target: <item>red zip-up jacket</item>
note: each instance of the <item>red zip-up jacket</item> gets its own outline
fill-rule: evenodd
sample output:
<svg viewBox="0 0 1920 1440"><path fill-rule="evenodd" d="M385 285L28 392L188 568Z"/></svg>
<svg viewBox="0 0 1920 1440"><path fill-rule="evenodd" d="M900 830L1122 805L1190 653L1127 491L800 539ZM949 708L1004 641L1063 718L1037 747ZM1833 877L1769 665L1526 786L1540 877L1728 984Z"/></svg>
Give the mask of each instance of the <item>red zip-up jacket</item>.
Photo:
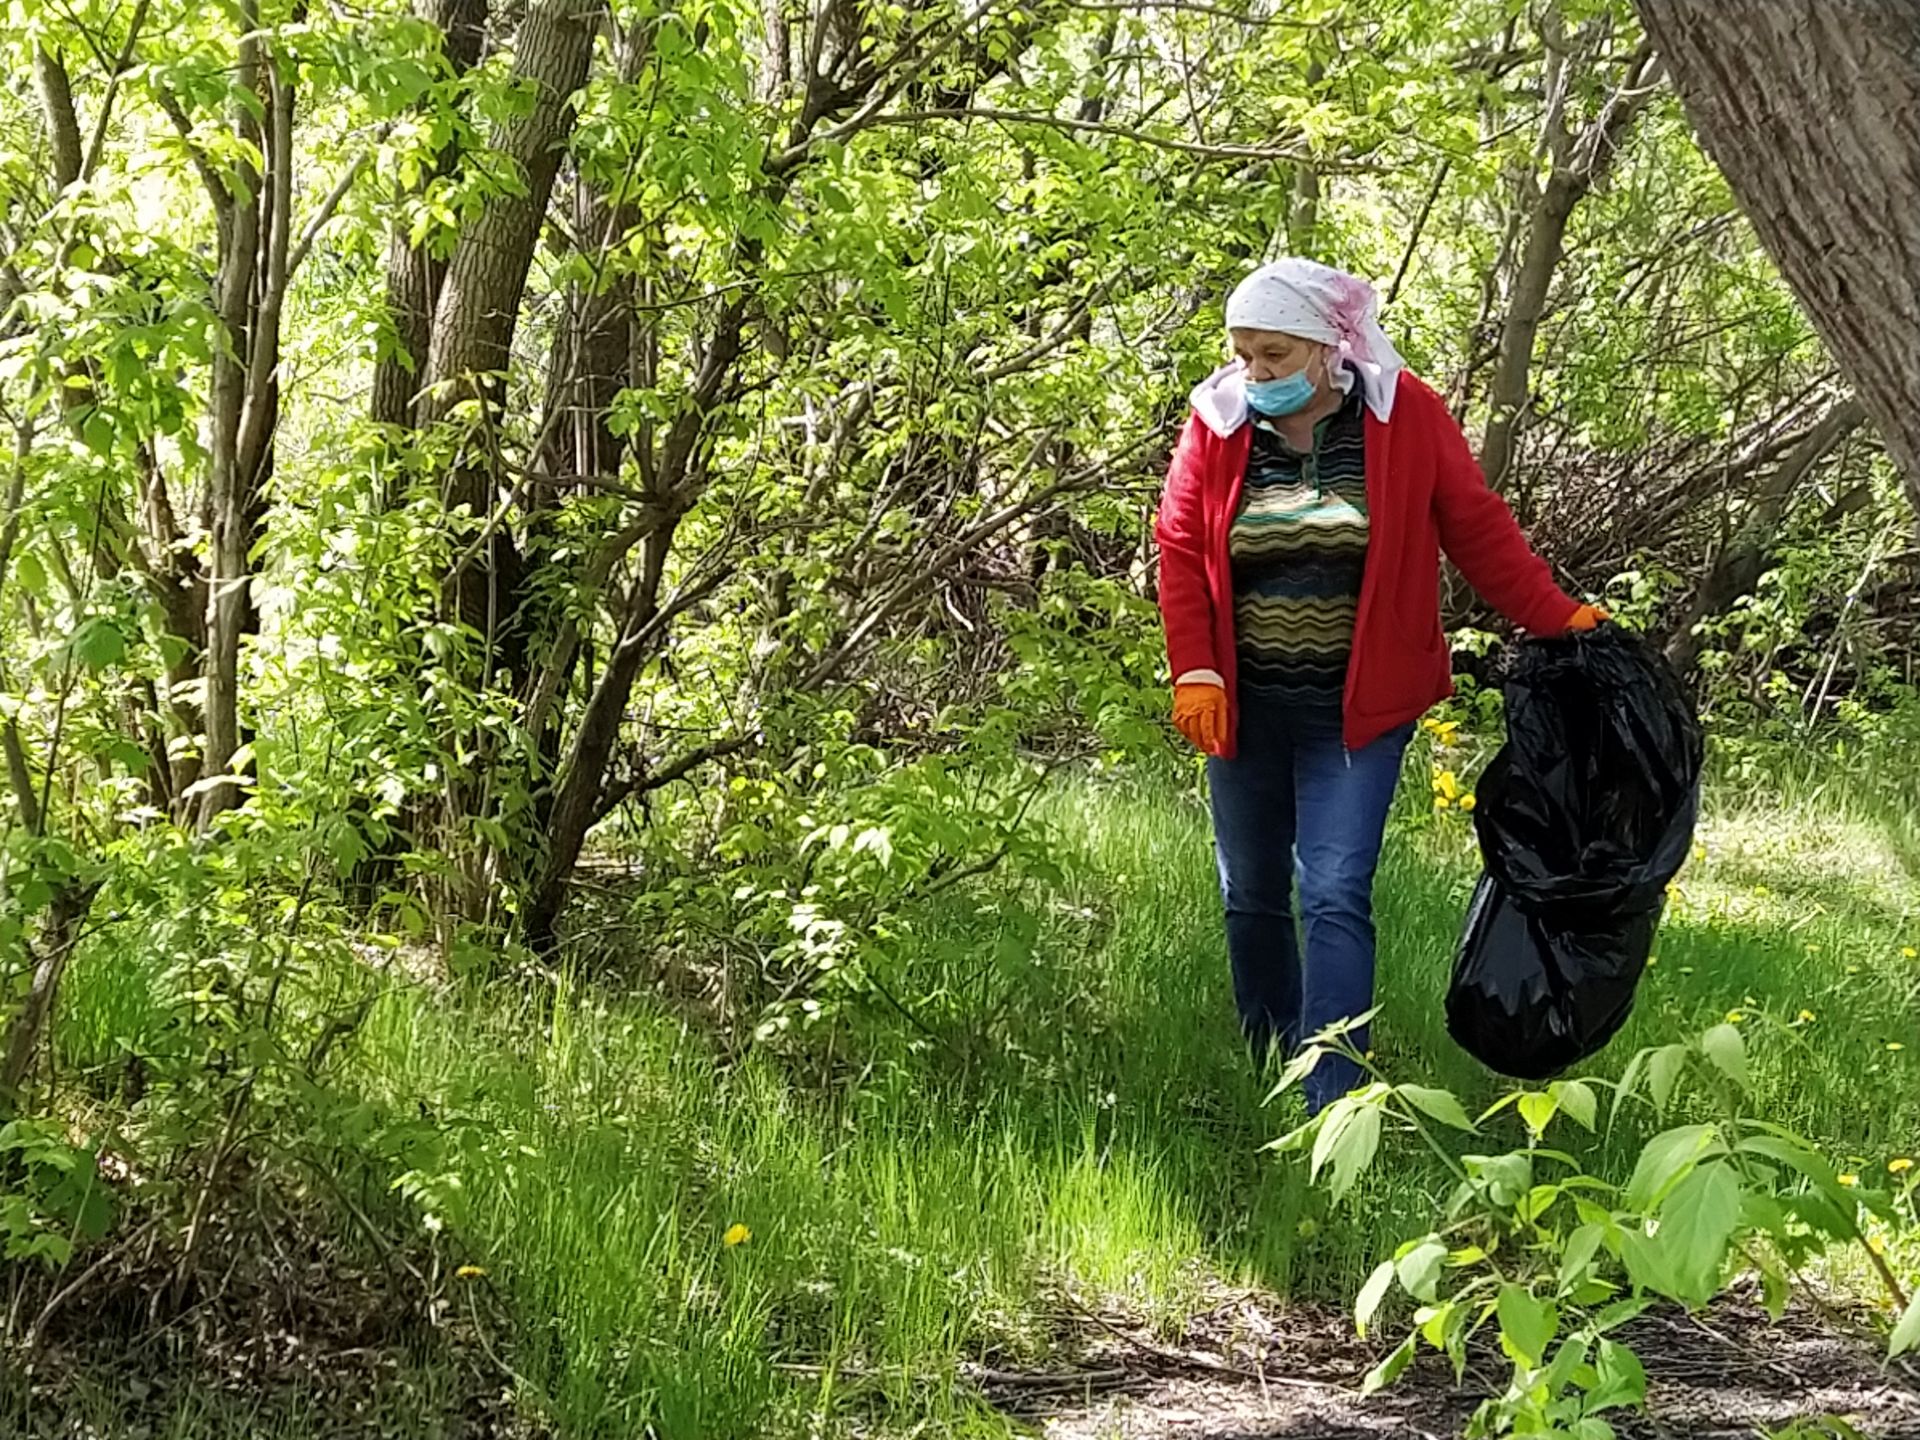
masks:
<svg viewBox="0 0 1920 1440"><path fill-rule="evenodd" d="M1534 553L1505 502L1488 487L1462 433L1438 394L1410 373L1400 373L1387 422L1368 407L1365 416L1365 474L1370 534L1343 702L1345 745L1353 751L1416 719L1453 692L1450 656L1440 617L1440 558L1443 549L1482 597L1521 629L1542 636L1564 634L1580 605L1554 584L1549 567ZM1242 421L1223 434L1197 411L1190 416L1176 449L1154 529L1160 552L1158 591L1172 673L1177 682L1197 672L1215 672L1223 681L1230 711L1223 756L1235 755L1239 714L1229 530L1239 507L1250 444L1250 426Z"/></svg>

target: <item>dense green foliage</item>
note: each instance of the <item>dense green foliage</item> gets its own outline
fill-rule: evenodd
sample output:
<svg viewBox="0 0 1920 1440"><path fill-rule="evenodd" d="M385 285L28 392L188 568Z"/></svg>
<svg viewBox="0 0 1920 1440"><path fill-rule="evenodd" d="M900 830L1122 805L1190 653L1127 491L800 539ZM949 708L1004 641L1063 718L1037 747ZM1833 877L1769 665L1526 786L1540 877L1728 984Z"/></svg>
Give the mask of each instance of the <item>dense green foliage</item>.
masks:
<svg viewBox="0 0 1920 1440"><path fill-rule="evenodd" d="M1631 1046L1685 1043L1736 1010L1782 1021L1747 1040L1752 1112L1877 1166L1911 1143L1912 939L1919 556L1898 484L1669 95L1626 4L1309 0L1280 9L1189 3L610 2L10 1L0 47L21 83L0 101L0 973L9 988L0 1072L0 1252L13 1278L7 1356L73 1355L90 1325L112 1365L196 1316L240 1334L279 1304L318 1315L363 1284L392 1362L365 1423L505 1392L504 1409L567 1434L742 1434L767 1426L943 1423L1000 1433L962 1379L984 1357L1044 1359L1062 1300L1123 1299L1169 1325L1221 1278L1317 1296L1349 1290L1432 1209L1437 1170L1381 1176L1334 1225L1302 1175L1256 1154L1281 1129L1228 1035L1203 834L1166 727L1147 520L1187 388L1220 358L1220 296L1258 258L1299 250L1377 278L1395 341L1454 404L1566 581L1658 636L1701 683L1729 796L1805 762L1778 814L1867 843L1881 868L1842 871L1830 836L1708 864L1712 899L1680 906ZM1385 893L1393 1079L1481 1095L1432 1018L1466 872L1458 802L1498 722L1496 697L1469 685L1460 740L1400 816ZM228 1423L221 1399L165 1392L181 1435ZM1491 620L1464 591L1450 597L1465 665ZM1598 1176L1647 1138L1632 1126L1595 1142Z"/></svg>

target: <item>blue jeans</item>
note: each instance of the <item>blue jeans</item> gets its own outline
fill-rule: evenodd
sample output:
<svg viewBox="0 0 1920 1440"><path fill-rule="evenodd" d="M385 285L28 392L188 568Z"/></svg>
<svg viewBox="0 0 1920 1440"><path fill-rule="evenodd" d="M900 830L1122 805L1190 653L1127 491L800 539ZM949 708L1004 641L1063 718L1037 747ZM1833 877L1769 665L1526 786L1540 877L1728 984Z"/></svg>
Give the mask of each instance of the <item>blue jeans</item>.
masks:
<svg viewBox="0 0 1920 1440"><path fill-rule="evenodd" d="M1209 761L1208 770L1228 948L1238 1011L1257 1060L1277 1043L1287 1053L1331 1023L1363 1014L1373 1005L1375 950L1372 892L1387 817L1413 727L1404 727L1352 754L1345 751L1339 708L1313 709L1242 691L1236 759ZM1315 1112L1359 1083L1359 1068L1343 1057L1326 1056L1306 1082L1308 1106ZM1297 880L1301 927L1297 932L1292 901ZM1357 1049L1368 1048L1364 1029L1349 1036Z"/></svg>

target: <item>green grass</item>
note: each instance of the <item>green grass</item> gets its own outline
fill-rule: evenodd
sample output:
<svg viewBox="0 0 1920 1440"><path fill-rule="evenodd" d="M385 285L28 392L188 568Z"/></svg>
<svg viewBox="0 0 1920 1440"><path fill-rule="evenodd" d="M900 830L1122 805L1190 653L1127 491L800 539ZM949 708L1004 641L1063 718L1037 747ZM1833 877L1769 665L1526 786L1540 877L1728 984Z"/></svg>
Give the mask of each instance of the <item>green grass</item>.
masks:
<svg viewBox="0 0 1920 1440"><path fill-rule="evenodd" d="M1194 795L1090 785L1057 795L1043 818L1060 834L1068 885L1044 899L1041 937L988 1058L965 1069L903 1025L856 1028L832 1084L800 1083L771 1056L724 1064L707 1036L649 994L563 981L537 1003L394 987L367 1018L350 1059L354 1084L396 1113L422 1108L451 1142L430 1168L458 1243L514 1318L497 1343L517 1373L522 1401L568 1437L871 1433L1010 1434L960 1383L962 1362L1033 1363L1049 1353L1066 1298L1120 1302L1171 1328L1219 1283L1342 1302L1383 1246L1426 1227L1439 1177L1416 1155L1382 1168L1338 1211L1308 1192L1295 1164L1259 1152L1293 1117L1265 1108L1234 1031L1205 817ZM1608 1076L1639 1046L1689 1036L1737 1011L1748 1034L1759 1105L1864 1173L1920 1146L1920 969L1920 885L1896 808L1856 775L1845 785L1795 782L1792 795L1719 785L1702 832L1705 853L1684 872L1633 1022L1591 1071ZM1376 1046L1394 1072L1488 1100L1501 1088L1449 1043L1440 1004L1474 863L1465 823L1416 814L1407 801L1379 880L1383 1014ZM137 1021L144 991L125 965L77 972L61 1043L90 1054ZM1638 1140L1631 1127L1597 1144L1600 1164L1619 1161ZM999 940L976 929L947 939L962 953ZM907 956L901 973L923 975L936 960ZM736 1223L752 1231L744 1245L722 1242Z"/></svg>

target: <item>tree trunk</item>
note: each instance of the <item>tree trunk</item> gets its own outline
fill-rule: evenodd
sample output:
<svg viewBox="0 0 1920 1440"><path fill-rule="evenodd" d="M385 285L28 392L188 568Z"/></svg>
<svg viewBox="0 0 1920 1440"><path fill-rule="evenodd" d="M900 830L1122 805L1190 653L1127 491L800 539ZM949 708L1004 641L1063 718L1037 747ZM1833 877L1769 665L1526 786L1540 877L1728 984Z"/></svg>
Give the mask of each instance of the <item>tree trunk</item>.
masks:
<svg viewBox="0 0 1920 1440"><path fill-rule="evenodd" d="M1564 108L1572 58L1561 54L1549 68L1545 147L1552 171L1538 192L1500 339L1490 397L1491 411L1479 458L1491 487L1506 490L1530 399L1532 365L1539 326L1547 312L1552 286L1562 261L1567 228L1576 208L1610 166L1618 145L1651 96L1652 53L1645 46L1630 61L1621 87L1577 138L1567 129Z"/></svg>
<svg viewBox="0 0 1920 1440"><path fill-rule="evenodd" d="M237 786L227 777L238 746L238 647L246 613L249 582L247 505L241 448L252 347L261 232L262 174L241 159L239 183L231 188L231 221L222 234L226 243L217 274L216 310L221 332L212 367L209 424L212 434L209 503L210 530L206 632L204 781L199 820L202 827L239 801ZM243 13L243 37L239 44L237 74L241 87L258 93L262 62L256 8L250 3ZM266 155L266 138L246 106L236 106L233 129L244 148Z"/></svg>
<svg viewBox="0 0 1920 1440"><path fill-rule="evenodd" d="M83 162L83 151L69 77L63 62L42 42L34 48L35 80L49 132L56 187L62 191L79 179Z"/></svg>
<svg viewBox="0 0 1920 1440"><path fill-rule="evenodd" d="M412 421L415 397L429 351L433 318L447 266L444 261L412 245L403 219L397 219L389 237L387 268L387 305L395 332L393 349L376 363L371 414L375 422L405 427ZM479 61L488 13L487 0L421 0L415 12L443 31L445 58L454 76L462 76ZM423 184L451 173L459 158L458 147L451 144L437 156L432 171Z"/></svg>
<svg viewBox="0 0 1920 1440"><path fill-rule="evenodd" d="M1763 5L1730 5L1721 0L1637 0L1642 20L1662 51L1689 118L1722 170L1762 241L1855 391L1903 476L1908 496L1920 508L1920 377L1915 336L1920 333L1920 10L1907 0L1773 0Z"/></svg>
<svg viewBox="0 0 1920 1440"><path fill-rule="evenodd" d="M503 126L490 147L525 179L524 195L497 198L463 231L451 261L433 321L426 380L430 388L419 407L425 423L444 419L455 406L477 397L484 407L481 425L490 425L498 410L527 275L573 118L572 97L585 83L605 0L541 0L529 10L516 44L515 80L534 91L533 109ZM488 636L498 627L496 575L511 544L504 527L495 526L479 557L464 565L454 579L451 607L465 624ZM442 488L448 510L466 509L478 522L486 520L499 478L472 444Z"/></svg>
<svg viewBox="0 0 1920 1440"><path fill-rule="evenodd" d="M661 590L677 524L696 496L704 476L701 454L711 415L727 391L740 350L747 302L735 299L723 310L685 406L668 432L655 473L656 520L641 545L641 562L625 607L619 638L598 683L594 687L558 777L548 829L547 850L522 919L525 940L540 954L551 949L567 886L591 826L632 688L644 662L660 639Z"/></svg>

